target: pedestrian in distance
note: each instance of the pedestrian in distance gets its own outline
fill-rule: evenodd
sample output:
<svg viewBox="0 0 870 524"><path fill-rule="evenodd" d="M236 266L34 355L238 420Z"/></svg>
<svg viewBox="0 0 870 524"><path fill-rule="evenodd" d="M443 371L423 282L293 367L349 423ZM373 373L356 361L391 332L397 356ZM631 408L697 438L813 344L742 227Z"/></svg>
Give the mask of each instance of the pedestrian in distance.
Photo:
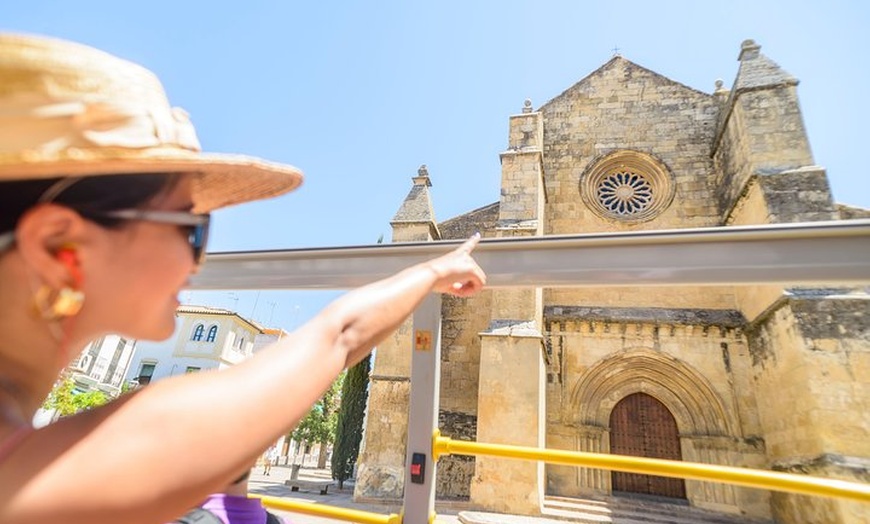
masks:
<svg viewBox="0 0 870 524"><path fill-rule="evenodd" d="M264 467L263 474L266 475L270 475L271 469L276 463L279 455L278 452L277 447L273 445L264 453L263 458L263 463Z"/></svg>

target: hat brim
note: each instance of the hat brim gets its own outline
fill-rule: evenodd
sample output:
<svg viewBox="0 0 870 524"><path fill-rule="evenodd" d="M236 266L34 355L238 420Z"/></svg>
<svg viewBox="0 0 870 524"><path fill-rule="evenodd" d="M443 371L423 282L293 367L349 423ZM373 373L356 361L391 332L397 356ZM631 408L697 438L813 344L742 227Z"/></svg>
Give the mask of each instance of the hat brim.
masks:
<svg viewBox="0 0 870 524"><path fill-rule="evenodd" d="M0 182L5 181L76 176L91 176L151 173L191 173L197 175L193 185L194 211L202 213L228 206L282 195L299 187L303 180L303 173L294 166L269 162L258 158L242 155L211 153L199 153L173 148L157 148L133 151L126 149L68 149L54 158L48 158L41 151L39 160L29 159L24 155L9 159L0 154Z"/></svg>

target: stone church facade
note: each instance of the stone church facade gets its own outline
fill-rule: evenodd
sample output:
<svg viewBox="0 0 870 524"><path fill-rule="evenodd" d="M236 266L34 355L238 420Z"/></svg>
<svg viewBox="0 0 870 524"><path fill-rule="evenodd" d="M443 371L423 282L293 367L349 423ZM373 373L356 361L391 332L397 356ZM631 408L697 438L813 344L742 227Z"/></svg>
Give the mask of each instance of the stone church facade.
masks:
<svg viewBox="0 0 870 524"><path fill-rule="evenodd" d="M470 299L443 298L440 430L452 438L570 450L636 455L801 473L870 482L870 299L865 289L757 286L545 288L488 290ZM867 218L870 212L833 202L824 169L814 163L798 104L797 80L760 52L760 47L749 39L741 45L739 70L730 90L718 82L712 95L695 90L617 56L536 110L528 100L520 113L510 117L507 150L501 153L502 181L499 201L438 224L429 196L430 178L423 167L393 221L393 242L464 238L479 230L486 237L518 237ZM846 501L775 493L727 485L486 458L446 457L438 463L437 496L493 511L536 515L546 495L582 497L622 494L663 497L706 509L785 522L853 522L870 520L870 507ZM406 324L378 349L371 380L369 411L355 494L358 500L402 497L410 367L410 324Z"/></svg>

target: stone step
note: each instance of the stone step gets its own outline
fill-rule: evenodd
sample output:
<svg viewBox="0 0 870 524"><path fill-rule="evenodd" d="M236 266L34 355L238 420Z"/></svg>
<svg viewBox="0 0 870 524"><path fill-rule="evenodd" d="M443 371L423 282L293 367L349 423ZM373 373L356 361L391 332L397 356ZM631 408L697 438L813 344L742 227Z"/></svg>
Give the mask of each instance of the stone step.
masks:
<svg viewBox="0 0 870 524"><path fill-rule="evenodd" d="M612 497L596 499L578 499L558 497L546 497L542 513L545 517L563 520L576 521L577 517L589 519L590 522L599 522L625 524L643 523L652 524L746 524L769 524L769 521L748 518L744 516L727 514L688 506L684 503L623 497Z"/></svg>
<svg viewBox="0 0 870 524"><path fill-rule="evenodd" d="M686 505L645 500L638 500L619 497L595 499L578 499L558 497L546 497L541 516L534 517L471 511L459 512L458 519L463 524L563 524L567 521L579 524L764 524L771 524L770 521L752 519L742 516L724 514L690 507Z"/></svg>

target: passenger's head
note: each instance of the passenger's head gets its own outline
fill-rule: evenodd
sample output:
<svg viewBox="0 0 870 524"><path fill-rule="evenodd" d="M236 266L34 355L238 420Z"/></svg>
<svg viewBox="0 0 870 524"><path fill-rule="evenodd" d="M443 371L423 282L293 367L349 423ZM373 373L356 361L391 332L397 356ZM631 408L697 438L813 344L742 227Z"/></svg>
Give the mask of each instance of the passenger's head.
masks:
<svg viewBox="0 0 870 524"><path fill-rule="evenodd" d="M237 477L228 485L224 488L222 492L229 495L242 496L248 496L249 483L251 468L255 467L256 462L249 463L249 468L243 473Z"/></svg>
<svg viewBox="0 0 870 524"><path fill-rule="evenodd" d="M89 47L54 39L22 35L0 34L0 299L6 307L28 308L21 298L25 289L36 295L37 308L48 323L59 323L65 316L76 315L78 330L121 333L139 338L163 338L172 333L177 294L201 260L208 227L208 213L217 208L285 193L298 187L303 177L295 168L245 156L202 153L193 127L185 112L170 105L157 78L146 69ZM66 307L61 291L70 288L86 297L83 308L77 313Z"/></svg>
<svg viewBox="0 0 870 524"><path fill-rule="evenodd" d="M75 177L4 182L0 186L0 259L9 258L20 262L18 275L24 278L35 295L45 290L37 305L53 323L56 319L51 309L59 290L67 288L84 293L87 309L81 309L82 319L92 319L96 332L113 331L139 338L163 338L172 332L177 293L195 269L207 238L208 216L191 214L190 174L142 174ZM81 270L80 275L71 274L70 261L61 259L59 251L66 249Z"/></svg>

